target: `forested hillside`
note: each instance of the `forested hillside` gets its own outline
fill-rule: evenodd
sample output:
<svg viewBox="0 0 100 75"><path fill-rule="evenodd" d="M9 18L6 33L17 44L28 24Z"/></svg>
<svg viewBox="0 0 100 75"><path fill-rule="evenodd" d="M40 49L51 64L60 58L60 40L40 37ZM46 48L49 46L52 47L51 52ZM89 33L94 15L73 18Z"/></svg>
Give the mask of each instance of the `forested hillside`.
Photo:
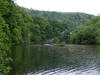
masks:
<svg viewBox="0 0 100 75"><path fill-rule="evenodd" d="M10 51L10 47L15 45L22 44L30 44L32 42L34 44L39 44L46 43L46 41L50 40L54 43L62 43L60 42L70 43L70 30L72 30L77 26L85 23L87 19L92 19L94 16L86 14L80 13L66 13L48 12L39 12L27 9L20 7L17 5L11 0L0 0L0 75L8 75L6 74L10 71L11 67L9 67L11 64L11 58L9 56L11 49ZM93 20L88 22L85 27L84 24L81 28L82 34L83 32L86 37L87 33L86 31L88 31L89 32L87 37L84 38L90 37L93 38L94 41L91 43L88 44L91 44L95 42L94 38L95 37L97 41L96 43L100 41L99 38L100 37L99 32L99 28L100 20L98 17L97 19L93 19ZM82 38L79 38L77 33L81 30L77 30L74 37L74 32L71 37L71 42L74 43L81 43L79 42L73 41L77 39L76 38L79 40ZM87 43L89 42L85 41L85 43ZM79 37L83 37L81 36L79 36ZM91 28L92 26L92 30ZM91 37L92 35L93 37ZM95 34L96 33L98 34Z"/></svg>
<svg viewBox="0 0 100 75"><path fill-rule="evenodd" d="M71 43L78 44L100 44L100 16L98 16L89 21L84 25L83 26L79 26L72 34L70 38Z"/></svg>
<svg viewBox="0 0 100 75"><path fill-rule="evenodd" d="M83 13L75 12L77 13L73 12L68 12L70 13L66 12L68 13L56 12L42 11L35 10L31 9L32 10L27 10L28 14L31 15L43 16L44 17L47 19L52 19L62 22L66 23L69 27L70 30L74 30L76 27L77 26L82 25L80 24L84 24L87 22L85 21L91 19L95 16L88 14Z"/></svg>

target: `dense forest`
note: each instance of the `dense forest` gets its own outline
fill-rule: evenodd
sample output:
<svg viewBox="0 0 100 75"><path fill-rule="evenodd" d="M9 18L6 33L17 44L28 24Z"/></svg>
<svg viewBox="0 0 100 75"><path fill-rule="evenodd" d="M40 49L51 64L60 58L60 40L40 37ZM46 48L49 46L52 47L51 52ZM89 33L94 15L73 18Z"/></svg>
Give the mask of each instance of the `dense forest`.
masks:
<svg viewBox="0 0 100 75"><path fill-rule="evenodd" d="M7 75L8 73L11 69L12 68L8 66L12 65L10 64L13 60L10 57L11 49L10 51L11 46L19 44L32 44L30 43L36 44L51 43L59 43L63 42L67 43L84 44L100 44L100 27L99 29L100 21L100 17L99 17L94 18L95 16L87 14L81 13L66 13L52 12L36 11L31 9L27 9L20 7L11 0L0 0L0 75ZM88 21L89 20L91 21Z"/></svg>
<svg viewBox="0 0 100 75"><path fill-rule="evenodd" d="M28 14L32 16L33 15L42 16L46 18L47 19L52 19L62 22L66 23L71 31L73 30L78 26L82 24L85 24L87 22L85 21L94 17L94 15L84 14L86 13L72 12L67 13L69 12L65 13L67 12L63 13L65 12L61 13L63 12L59 12L51 11L53 12L47 11L41 11L30 9L26 11L28 12Z"/></svg>
<svg viewBox="0 0 100 75"><path fill-rule="evenodd" d="M76 30L72 32L72 34L70 38L70 42L76 44L100 44L100 17L98 16L94 18L86 23L85 25L77 27L77 29Z"/></svg>

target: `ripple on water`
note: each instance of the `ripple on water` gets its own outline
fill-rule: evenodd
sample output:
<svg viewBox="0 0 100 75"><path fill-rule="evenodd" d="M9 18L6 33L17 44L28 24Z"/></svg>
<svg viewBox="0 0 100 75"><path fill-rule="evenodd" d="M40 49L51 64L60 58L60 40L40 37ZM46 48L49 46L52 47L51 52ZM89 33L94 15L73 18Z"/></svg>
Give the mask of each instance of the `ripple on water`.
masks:
<svg viewBox="0 0 100 75"><path fill-rule="evenodd" d="M55 46L51 46L47 44L46 45L36 46L20 47L14 48L13 52L14 51L16 51L12 54L15 56L13 56L16 62L15 61L15 66L14 64L16 74L11 74L14 75L100 75L100 46L94 46L78 45L67 45L64 47Z"/></svg>

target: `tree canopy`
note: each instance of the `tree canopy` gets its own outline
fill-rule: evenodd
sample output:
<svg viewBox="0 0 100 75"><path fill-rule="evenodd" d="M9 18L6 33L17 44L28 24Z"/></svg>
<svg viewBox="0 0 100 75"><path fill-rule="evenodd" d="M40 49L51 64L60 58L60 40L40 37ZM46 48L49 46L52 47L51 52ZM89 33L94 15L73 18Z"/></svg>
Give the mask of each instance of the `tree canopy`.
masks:
<svg viewBox="0 0 100 75"><path fill-rule="evenodd" d="M80 44L100 44L100 17L98 17L100 16L96 17L89 21L84 25L83 26L79 26L72 34L70 39L71 41L71 43Z"/></svg>
<svg viewBox="0 0 100 75"><path fill-rule="evenodd" d="M0 75L7 75L8 73L11 69L10 65L11 59L9 53L10 55L11 49L10 49L13 45L24 44L31 44L31 43L35 44L39 44L46 43L46 41L51 40L53 40L53 43L60 43L62 42L80 44L100 44L100 17L97 17L93 19L91 18L95 17L95 16L87 14L81 13L67 13L53 12L43 11L39 11L28 9L21 7L20 7L13 2L13 0L0 0ZM89 21L86 24L86 20L91 20Z"/></svg>

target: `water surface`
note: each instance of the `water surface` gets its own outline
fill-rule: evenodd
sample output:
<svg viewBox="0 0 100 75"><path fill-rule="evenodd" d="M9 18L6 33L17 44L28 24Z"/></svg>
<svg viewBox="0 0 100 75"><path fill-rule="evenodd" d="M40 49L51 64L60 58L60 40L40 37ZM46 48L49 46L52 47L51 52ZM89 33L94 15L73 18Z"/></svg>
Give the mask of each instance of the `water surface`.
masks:
<svg viewBox="0 0 100 75"><path fill-rule="evenodd" d="M100 75L100 46L98 45L99 46L89 45L67 45L63 47L62 47L58 45L31 45L29 46L17 46L13 48L13 54L12 56L14 60L13 66L14 68L11 74L12 75Z"/></svg>

